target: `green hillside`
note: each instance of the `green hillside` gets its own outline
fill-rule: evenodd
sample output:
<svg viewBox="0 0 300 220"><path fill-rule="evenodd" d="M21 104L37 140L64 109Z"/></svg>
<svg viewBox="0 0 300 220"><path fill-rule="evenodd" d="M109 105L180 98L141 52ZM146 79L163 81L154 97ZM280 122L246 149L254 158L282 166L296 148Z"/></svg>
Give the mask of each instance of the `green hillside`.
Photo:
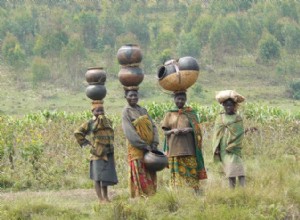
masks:
<svg viewBox="0 0 300 220"><path fill-rule="evenodd" d="M117 76L120 67L116 58L117 49L126 43L135 43L140 45L143 53L142 67L146 76L140 88L142 103L163 102L170 99L168 94L159 88L156 77L158 68L168 59L177 59L183 56L193 56L199 61L201 72L197 83L188 92L189 100L207 105L215 102L214 97L215 91L226 89L235 89L244 95L249 102L260 102L268 105L277 106L294 111L298 110L300 94L299 70L300 28L299 21L300 3L292 0L276 1L235 0L227 1L191 1L184 0L162 1L46 1L31 2L33 1L0 1L0 41L1 51L0 55L1 113L6 114L23 114L45 109L54 110L81 111L89 107L89 100L85 95L85 81L84 74L89 66L102 66L108 72L106 106L111 112L118 112L124 105L123 92Z"/></svg>

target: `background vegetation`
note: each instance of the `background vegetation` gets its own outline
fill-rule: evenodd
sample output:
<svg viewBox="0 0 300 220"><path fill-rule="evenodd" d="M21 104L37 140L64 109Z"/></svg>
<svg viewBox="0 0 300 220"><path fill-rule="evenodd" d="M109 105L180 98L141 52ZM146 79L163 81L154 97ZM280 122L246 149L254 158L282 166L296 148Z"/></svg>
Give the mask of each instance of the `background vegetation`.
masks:
<svg viewBox="0 0 300 220"><path fill-rule="evenodd" d="M300 218L299 160L300 80L299 64L300 34L300 3L294 0L262 1L253 0L207 1L185 0L143 0L139 1L125 0L100 1L94 0L42 0L38 1L24 0L0 1L0 159L0 199L0 218L7 219L296 219ZM198 60L201 68L199 79L188 91L189 104L198 110L203 124L204 138L204 154L209 178L203 185L203 196L196 196L187 189L177 192L168 188L168 169L159 172L159 193L148 199L130 200L127 188L127 174L125 141L120 124L120 112L125 103L118 78L119 65L116 58L117 50L126 43L138 43L143 51L142 67L146 76L140 87L141 105L146 106L158 126L164 111L171 106L169 93L160 89L157 83L156 74L158 67L167 60L191 55ZM103 66L108 73L106 86L108 93L105 99L106 111L114 122L116 133L116 156L119 184L111 188L110 195L113 201L110 205L100 207L88 176L88 149L80 149L73 137L73 130L91 116L89 110L90 101L85 95L85 72L89 66ZM227 189L227 182L219 172L218 167L212 163L210 146L213 120L221 109L214 101L215 90L235 89L247 98L247 103L240 110L245 120L245 126L251 130L246 136L244 148L244 157L247 169L247 188L233 191Z"/></svg>
<svg viewBox="0 0 300 220"><path fill-rule="evenodd" d="M212 162L211 145L212 126L215 118L221 110L220 106L204 107L192 102L193 107L199 111L202 122L204 137L203 151L209 178L202 183L203 194L199 196L194 195L192 189L181 189L177 192L169 188L168 183L170 170L166 169L158 173L158 194L148 199L131 200L127 186L127 152L120 122L120 117L113 115L108 115L114 122L116 135L115 146L116 167L118 172L119 184L110 188L111 204L99 207L96 196L93 190L93 183L88 177L88 160L89 150L80 148L73 136L73 131L84 121L92 117L89 111L72 114L64 112L53 112L45 111L26 115L19 119L8 116L1 116L0 138L1 174L0 184L1 190L0 196L3 202L0 206L0 214L6 219L142 219L296 219L300 216L299 209L300 202L299 173L299 125L300 115L291 114L276 108L250 104L241 107L241 113L245 120L245 126L249 131L245 137L244 148L244 158L247 171L247 185L246 189L229 190L227 181L219 171L219 167ZM170 107L172 103L161 104L153 103L146 107L158 125L166 109Z"/></svg>
<svg viewBox="0 0 300 220"><path fill-rule="evenodd" d="M116 57L117 50L126 43L138 43L143 51L142 67L146 76L141 88L142 98L151 103L154 100L163 102L169 99L157 85L156 73L159 67L164 61L185 56L192 56L198 59L201 69L199 80L189 91L190 97L195 101L211 105L215 91L226 89L236 89L246 96L248 101L261 101L268 104L294 110L299 107L299 65L300 32L299 19L300 3L294 0L266 1L249 0L211 1L178 0L166 1L139 1L125 0L105 1L89 0L85 1L75 0L36 1L26 0L0 1L0 57L1 61L0 72L1 91L3 95L1 111L6 114L20 114L18 106L26 113L45 109L71 111L83 111L89 102L84 93L86 85L84 75L89 66L103 66L108 74L107 85L108 93L106 99L109 110L117 112L123 105L119 99L123 95L117 78L119 67Z"/></svg>

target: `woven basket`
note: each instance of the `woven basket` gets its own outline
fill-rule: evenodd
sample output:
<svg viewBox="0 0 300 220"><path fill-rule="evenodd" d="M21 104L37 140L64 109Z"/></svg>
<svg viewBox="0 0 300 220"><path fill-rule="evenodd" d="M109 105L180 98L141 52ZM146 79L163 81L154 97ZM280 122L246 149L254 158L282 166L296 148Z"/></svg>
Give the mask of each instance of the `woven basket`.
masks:
<svg viewBox="0 0 300 220"><path fill-rule="evenodd" d="M170 74L165 77L164 78L159 80L159 85L166 90L171 91L182 91L187 89L191 86L196 82L199 75L199 71L193 70L183 70L176 73Z"/></svg>

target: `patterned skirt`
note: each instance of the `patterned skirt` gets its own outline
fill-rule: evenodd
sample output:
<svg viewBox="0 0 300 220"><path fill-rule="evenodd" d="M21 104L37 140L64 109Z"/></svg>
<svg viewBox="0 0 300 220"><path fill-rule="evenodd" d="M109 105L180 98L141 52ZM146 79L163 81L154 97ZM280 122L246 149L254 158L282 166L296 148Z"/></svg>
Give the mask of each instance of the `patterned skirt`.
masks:
<svg viewBox="0 0 300 220"><path fill-rule="evenodd" d="M199 189L199 177L197 173L197 165L196 156L178 156L174 157L171 157L168 159L169 163L169 168L171 172L171 183L170 183L172 187L179 187L186 186L191 187L195 189Z"/></svg>
<svg viewBox="0 0 300 220"><path fill-rule="evenodd" d="M140 196L147 196L155 194L157 187L157 179L156 172L151 172L146 169L144 164L141 160L137 159L138 160L133 160L129 162L129 183L131 195L132 198Z"/></svg>

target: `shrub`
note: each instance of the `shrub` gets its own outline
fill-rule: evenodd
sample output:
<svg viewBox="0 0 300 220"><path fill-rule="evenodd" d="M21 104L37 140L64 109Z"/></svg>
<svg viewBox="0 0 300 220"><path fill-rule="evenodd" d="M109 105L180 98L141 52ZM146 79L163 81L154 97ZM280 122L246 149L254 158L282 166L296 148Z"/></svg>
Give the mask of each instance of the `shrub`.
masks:
<svg viewBox="0 0 300 220"><path fill-rule="evenodd" d="M34 59L33 62L31 69L32 73L32 80L33 86L36 86L39 82L48 80L49 78L50 80L50 68L46 61L43 59L38 57Z"/></svg>
<svg viewBox="0 0 300 220"><path fill-rule="evenodd" d="M259 58L264 62L268 62L271 60L280 58L280 44L274 36L270 34L266 34L260 39L259 44Z"/></svg>
<svg viewBox="0 0 300 220"><path fill-rule="evenodd" d="M290 82L289 87L289 89L292 95L292 98L295 99L300 100L300 79L295 79L297 80L292 80L294 81Z"/></svg>

